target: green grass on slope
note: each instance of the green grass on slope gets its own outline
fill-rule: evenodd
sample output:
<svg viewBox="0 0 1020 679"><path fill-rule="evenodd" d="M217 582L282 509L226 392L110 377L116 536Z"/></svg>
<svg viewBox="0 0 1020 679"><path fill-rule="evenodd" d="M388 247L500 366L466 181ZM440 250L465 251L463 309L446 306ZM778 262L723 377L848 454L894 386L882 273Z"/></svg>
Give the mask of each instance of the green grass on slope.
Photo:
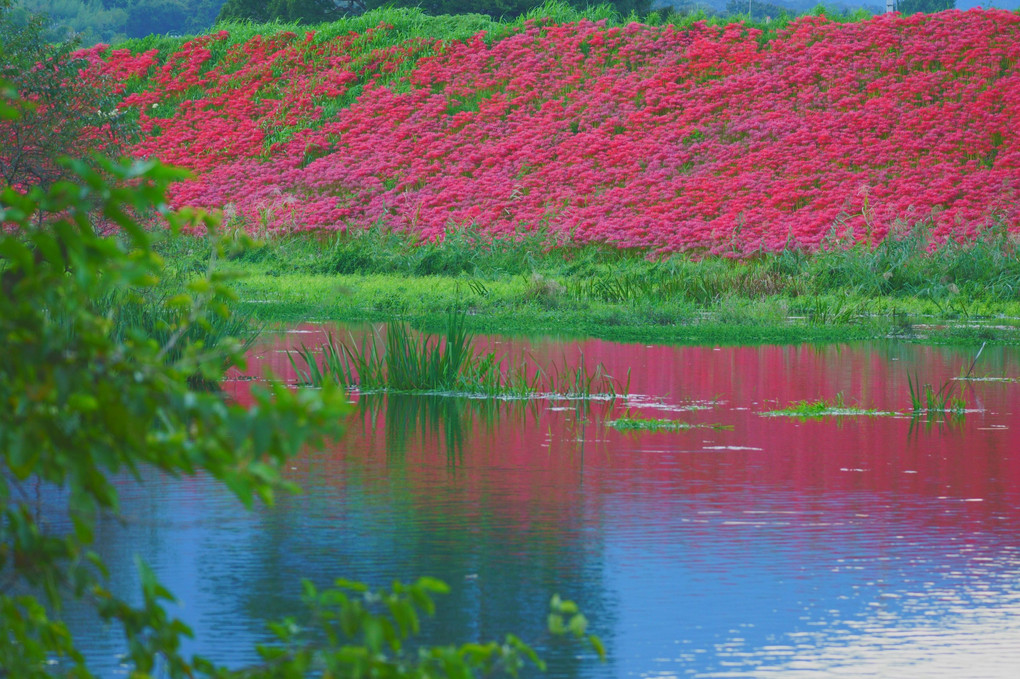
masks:
<svg viewBox="0 0 1020 679"><path fill-rule="evenodd" d="M393 30L380 35L367 49L391 46L416 38L447 41L464 40L484 30L490 43L522 30L527 21L546 19L558 24L585 20L605 21L607 26L620 26L635 22L651 25L672 25L678 28L686 28L700 21L709 25L724 26L738 21L762 31L762 41L771 40L796 17L782 14L767 23L740 16L707 16L700 12L684 15L653 12L643 16L636 15L620 16L611 5L602 4L580 9L558 1L552 0L519 17L496 19L480 14L466 14L431 16L416 8L380 8L361 15L346 16L335 21L314 25L280 22L263 23L230 21L218 23L209 33L226 30L231 34L229 40L210 44L213 65L233 45L245 42L257 35L266 36L284 32L292 32L301 35L311 30L316 33L314 42L324 42L351 32L362 33L383 23L394 26ZM146 37L128 40L116 46L137 53L155 49L164 57L197 36L170 37L163 35L151 35ZM845 14L820 4L810 13L817 15L823 14L833 21L842 22L862 21L872 17L870 13L860 10Z"/></svg>

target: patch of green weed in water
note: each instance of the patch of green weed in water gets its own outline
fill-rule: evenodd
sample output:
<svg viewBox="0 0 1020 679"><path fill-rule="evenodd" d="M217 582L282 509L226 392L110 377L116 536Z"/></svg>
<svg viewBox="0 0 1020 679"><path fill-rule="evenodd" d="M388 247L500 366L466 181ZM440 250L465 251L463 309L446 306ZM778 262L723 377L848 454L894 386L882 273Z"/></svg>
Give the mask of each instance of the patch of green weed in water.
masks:
<svg viewBox="0 0 1020 679"><path fill-rule="evenodd" d="M821 399L814 401L802 401L796 402L784 409L768 411L760 413L764 416L773 417L793 417L801 419L820 419L826 417L881 416L893 416L897 413L872 409L866 409L848 406L845 402L841 392L832 402Z"/></svg>
<svg viewBox="0 0 1020 679"><path fill-rule="evenodd" d="M732 430L734 426L715 423L693 423L667 419L620 418L607 421L605 425L621 431L661 432L680 431L685 431L697 429Z"/></svg>

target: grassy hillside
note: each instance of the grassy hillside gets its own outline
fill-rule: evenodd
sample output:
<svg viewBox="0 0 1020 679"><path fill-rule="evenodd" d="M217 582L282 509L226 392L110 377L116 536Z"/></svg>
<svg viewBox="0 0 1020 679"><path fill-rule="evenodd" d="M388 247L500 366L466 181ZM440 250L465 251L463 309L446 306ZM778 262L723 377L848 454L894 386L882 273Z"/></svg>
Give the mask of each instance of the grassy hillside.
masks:
<svg viewBox="0 0 1020 679"><path fill-rule="evenodd" d="M124 95L116 114L137 116L144 136L132 152L191 168L196 175L173 193L175 203L223 210L230 221L254 232L393 230L436 241L455 231L488 240L540 233L550 244L601 244L659 252L707 252L743 256L760 252L876 243L924 223L935 240L973 240L987 229L1017 229L1020 219L1015 197L1020 185L1020 16L997 10L864 18L845 23L805 16L788 24L654 26L622 21L604 8L584 17L561 5L549 5L525 19L503 24L480 16L428 17L413 11L383 11L305 31L285 26L238 25L182 43L157 38L114 51L93 50L93 72L117 79Z"/></svg>

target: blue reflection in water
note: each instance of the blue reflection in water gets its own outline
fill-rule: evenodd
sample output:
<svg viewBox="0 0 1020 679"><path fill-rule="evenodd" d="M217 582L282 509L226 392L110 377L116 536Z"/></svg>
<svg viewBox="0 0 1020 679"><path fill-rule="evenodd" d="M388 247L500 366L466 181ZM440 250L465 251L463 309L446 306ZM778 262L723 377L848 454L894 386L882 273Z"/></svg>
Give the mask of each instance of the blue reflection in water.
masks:
<svg viewBox="0 0 1020 679"><path fill-rule="evenodd" d="M778 672L785 676L800 672L822 675L843 671L853 676L1010 676L1020 659L1020 579L1020 550L1011 536L983 531L970 534L951 529L917 532L917 519L943 510L936 502L919 503L905 511L895 498L846 493L824 497L813 510L794 510L800 499L776 493L759 498L745 510L706 507L682 499L650 516L625 502L619 511L630 516L627 525L615 524L607 537L605 572L612 574L607 584L624 602L615 631L618 676L664 673L755 676ZM653 523L670 527L651 536L636 527Z"/></svg>
<svg viewBox="0 0 1020 679"><path fill-rule="evenodd" d="M403 398L364 405L342 445L295 460L291 473L306 492L248 514L217 485L202 479L151 479L122 489L126 525L109 522L97 536L120 592L136 590L132 556L140 552L183 603L177 612L197 633L187 650L236 666L254 661L253 644L269 639L264 622L297 612L301 576L323 585L340 576L379 585L426 574L452 584L423 640L434 642L485 640L512 631L537 643L554 677L704 676L1011 676L1020 663L1020 480L1015 449L1000 429L1017 427L1020 386L987 385L976 396L984 408L961 424L914 428L906 418L865 418L811 422L760 417L761 404L775 395L775 370L790 371L791 354L784 348L704 350L677 348L678 365L717 364L696 388L674 393L643 414L684 418L733 424L734 430L628 435L606 429L603 421L626 410L627 404L581 408L545 402L539 408ZM542 630L549 597L554 591L579 602L610 649L606 665L546 638ZM819 382L895 385L868 377L890 365L868 349L808 352ZM119 673L117 632L97 629L72 615L72 628L83 638L100 677ZM671 370L657 347L655 374ZM710 402L710 411L682 410L684 404ZM874 394L866 405L886 406L887 395ZM956 367L947 359L939 364L948 375ZM818 395L791 393L786 400Z"/></svg>

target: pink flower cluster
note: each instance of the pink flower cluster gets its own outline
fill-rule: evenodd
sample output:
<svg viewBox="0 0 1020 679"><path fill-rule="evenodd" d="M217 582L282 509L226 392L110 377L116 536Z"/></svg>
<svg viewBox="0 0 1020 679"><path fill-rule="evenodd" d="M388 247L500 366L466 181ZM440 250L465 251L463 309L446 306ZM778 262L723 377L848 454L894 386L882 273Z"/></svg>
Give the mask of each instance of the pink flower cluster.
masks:
<svg viewBox="0 0 1020 679"><path fill-rule="evenodd" d="M592 21L562 25L534 22L509 37L434 44L421 39L372 50L373 31L323 41L284 33L232 46L212 65L209 43L228 40L224 33L192 41L157 66L155 56L111 52L99 69L126 78L145 78L122 103L139 107L144 138L134 152L191 168L197 175L172 193L175 204L229 209L250 227L284 230L391 228L438 240L452 228L467 228L489 238L542 229L558 242L614 244L619 247L742 254L791 246L815 248L832 235L876 241L900 225L929 219L937 237L967 239L996 221L1020 230L1020 15L994 10L882 17L843 25L818 17L802 17L772 41L742 25L680 29L633 24L613 29Z"/></svg>

